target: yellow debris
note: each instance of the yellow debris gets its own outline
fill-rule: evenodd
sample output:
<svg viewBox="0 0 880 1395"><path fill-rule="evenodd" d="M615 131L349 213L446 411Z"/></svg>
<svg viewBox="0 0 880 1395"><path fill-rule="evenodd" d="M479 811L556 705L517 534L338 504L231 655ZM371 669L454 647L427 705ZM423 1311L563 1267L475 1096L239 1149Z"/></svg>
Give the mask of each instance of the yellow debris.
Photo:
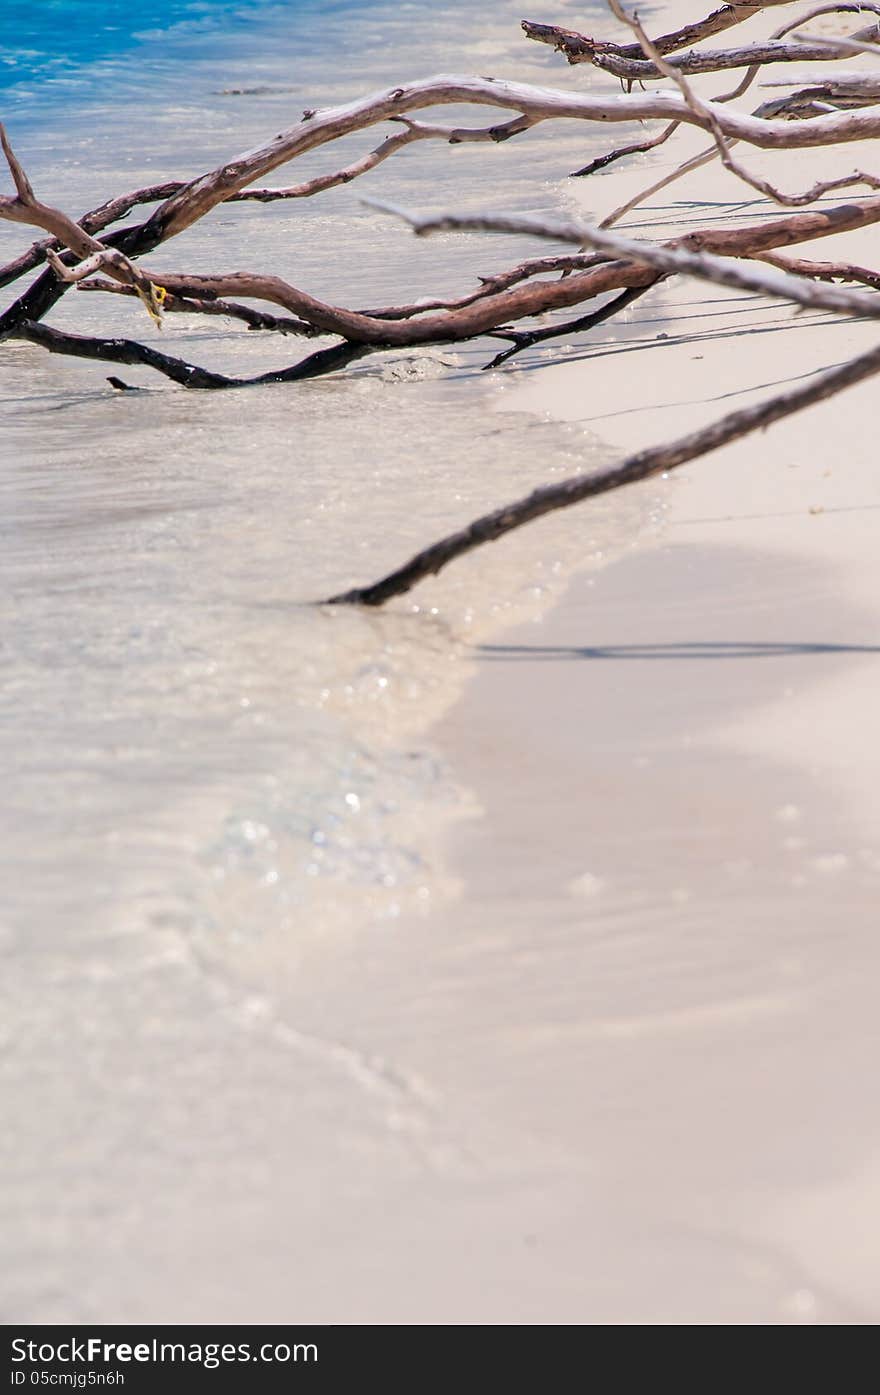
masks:
<svg viewBox="0 0 880 1395"><path fill-rule="evenodd" d="M136 285L135 288L148 313L158 328L162 329L162 315L164 303L168 294L166 288L150 282L148 291L141 285Z"/></svg>

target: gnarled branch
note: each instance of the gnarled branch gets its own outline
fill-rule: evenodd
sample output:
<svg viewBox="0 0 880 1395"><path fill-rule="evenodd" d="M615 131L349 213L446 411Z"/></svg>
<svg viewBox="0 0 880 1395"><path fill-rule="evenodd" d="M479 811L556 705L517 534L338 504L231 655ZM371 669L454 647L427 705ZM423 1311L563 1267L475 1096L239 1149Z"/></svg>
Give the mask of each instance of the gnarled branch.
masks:
<svg viewBox="0 0 880 1395"><path fill-rule="evenodd" d="M880 319L880 300L863 292L805 284L798 278L777 271L742 266L708 251L697 252L682 244L661 246L644 243L579 222L548 219L527 215L472 214L468 215L446 214L419 216L391 205L384 205L385 210L409 224L419 236L447 231L518 233L594 247L665 274L680 272L721 285L789 300L803 307Z"/></svg>
<svg viewBox="0 0 880 1395"><path fill-rule="evenodd" d="M700 21L686 25L654 40L655 46L661 54L668 54L697 43L735 26L768 8L793 2L790 0L746 0L746 3L725 4ZM593 62L597 54L613 54L623 58L639 59L643 54L638 44L621 45L609 41L597 40L570 29L524 20L521 26L528 38L550 45L556 50L563 53L571 64Z"/></svg>

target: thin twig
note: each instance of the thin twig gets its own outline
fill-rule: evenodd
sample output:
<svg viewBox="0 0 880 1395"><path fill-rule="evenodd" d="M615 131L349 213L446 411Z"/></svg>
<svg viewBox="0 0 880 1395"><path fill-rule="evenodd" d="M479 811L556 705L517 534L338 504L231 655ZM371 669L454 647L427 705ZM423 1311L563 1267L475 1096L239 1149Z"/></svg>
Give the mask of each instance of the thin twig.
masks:
<svg viewBox="0 0 880 1395"><path fill-rule="evenodd" d="M651 285L626 289L600 309L570 321L531 331L494 331L492 337L512 340L512 347L498 354L484 366L483 371L497 369L514 356L528 348L551 339L587 331L606 321L625 309L649 290ZM652 284L662 278L658 276Z"/></svg>
<svg viewBox="0 0 880 1395"><path fill-rule="evenodd" d="M803 307L880 319L880 301L864 292L811 285L787 274L745 266L709 252L695 252L682 245L658 246L608 232L579 221L565 221L529 215L479 214L460 215L449 213L421 216L395 206L370 201L376 206L408 223L419 236L449 231L517 233L593 247L645 265L665 274L681 272L716 284L789 300Z"/></svg>

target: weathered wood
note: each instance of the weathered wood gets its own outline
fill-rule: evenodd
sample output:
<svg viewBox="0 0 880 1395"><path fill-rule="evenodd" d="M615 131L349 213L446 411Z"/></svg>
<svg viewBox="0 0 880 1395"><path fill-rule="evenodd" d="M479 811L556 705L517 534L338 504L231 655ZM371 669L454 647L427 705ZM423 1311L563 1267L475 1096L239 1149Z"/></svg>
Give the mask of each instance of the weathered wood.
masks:
<svg viewBox="0 0 880 1395"><path fill-rule="evenodd" d="M814 85L745 113L730 107L766 65L817 58L830 62L857 51L877 52L878 24L842 40L782 39L816 13L880 10L878 3L821 5L760 44L713 51L679 51L784 0L751 0L724 6L699 22L653 40L617 0L607 0L614 15L635 33L637 44L613 44L545 26L523 25L534 39L561 44L572 61L590 61L627 81L671 80L678 92L574 93L489 78L443 76L388 89L322 112L306 111L298 125L192 181L169 181L117 196L76 220L39 199L1 127L0 139L16 192L0 196L0 217L49 234L0 271L0 285L51 264L0 318L0 337L15 335L51 352L150 368L185 388L209 391L305 380L341 369L375 350L454 342L490 335L510 343L486 366L497 366L535 343L586 331L611 318L665 277L684 274L831 313L880 318L880 273L844 260L816 262L779 255L782 249L880 222L880 195L740 227L705 227L660 244L635 240L607 230L623 209L606 216L602 225L515 215L403 215L421 233L450 229L538 235L574 247L573 251L528 260L486 279L467 294L366 310L324 303L276 274L250 271L198 273L144 267L139 261L224 202L298 200L350 183L414 142L499 143L552 119L611 124L661 120L665 129L631 149L652 149L683 123L711 133L716 148L695 156L663 183L717 155L732 174L784 204L805 207L830 190L861 183L880 188L880 177L867 172L843 173L791 195L745 169L729 153L736 141L767 150L812 149L862 142L880 137L880 88L872 74L822 75ZM379 605L465 553L552 511L683 464L880 371L880 348L765 403L730 414L711 426L587 476L544 487L427 548L381 581L334 597L336 603ZM128 338L105 338L64 333L39 322L71 285L126 296L138 295L160 327L164 311L232 316L252 328L337 340L285 368L241 378L217 373ZM257 180L308 152L386 121L397 127L371 151L342 167L278 189L255 188ZM493 119L482 126L441 125L414 119L424 109L460 104L493 109ZM733 91L706 102L692 90L688 75L744 67L745 75ZM523 329L522 320L595 302L609 298L566 321ZM137 206L159 205L138 225L109 230ZM281 308L283 315L241 303L243 299ZM617 150L591 163L594 170L621 156ZM131 386L112 376L109 383L125 392ZM870 290L843 288L842 280Z"/></svg>
<svg viewBox="0 0 880 1395"><path fill-rule="evenodd" d="M182 386L193 389L213 390L302 381L320 376L346 366L369 351L368 346L343 344L315 352L296 364L282 370L272 370L246 378L234 378L215 373L131 340L104 338L76 335L56 330L42 324L27 322L20 326L17 337L41 346L50 352L70 356L129 365L145 366L155 370Z"/></svg>
<svg viewBox="0 0 880 1395"><path fill-rule="evenodd" d="M880 272L847 262L817 261L782 256L774 253L764 253L755 258L790 274L796 274L823 281L838 281L862 284L880 291Z"/></svg>
<svg viewBox="0 0 880 1395"><path fill-rule="evenodd" d="M804 307L880 319L880 299L860 291L847 291L834 287L814 286L773 270L745 266L692 241L693 236L660 246L639 241L581 222L525 215L472 214L462 215L451 213L420 216L391 205L384 205L387 211L408 223L419 236L449 231L514 233L593 247L665 275L679 272L721 285L790 300ZM734 255L754 257L755 249L747 253L740 252Z"/></svg>
<svg viewBox="0 0 880 1395"><path fill-rule="evenodd" d="M532 122L558 119L610 123L650 120L679 121L707 129L707 119L696 114L682 97L668 92L637 92L608 95L578 94L488 78L443 76L387 90L346 105L312 113L297 126L279 134L267 145L246 153L193 181L160 206L144 226L154 246L186 229L217 206L264 175L304 153L359 130L433 105L469 104L510 109ZM880 137L880 112L871 109L831 113L795 123L779 120L763 120L712 102L704 104L725 136L767 149L812 148Z"/></svg>
<svg viewBox="0 0 880 1395"><path fill-rule="evenodd" d="M867 199L751 228L705 229L648 251L643 244L602 243L593 236L594 255L554 259L556 268L572 273L552 282L542 278L547 258L498 275L466 295L365 312L327 304L276 275L250 272L198 274L144 267L134 263L225 199L303 197L359 176L408 143L426 140L498 142L522 133L540 121L558 118L614 122L663 115L710 130L723 150L722 158L734 170L728 147L736 138L769 148L810 147L880 135L880 108L832 113L800 122L763 119L727 109L726 97L714 102L697 101L680 72L674 73L682 92L594 97L484 78L437 78L380 93L342 107L307 113L303 121L265 146L184 185L154 186L112 199L77 221L37 199L3 132L3 146L16 189L14 197L0 196L0 217L42 228L55 240L38 244L38 253L54 263L0 318L0 338L41 320L68 286L100 268L125 292L135 291L158 318L163 294L169 309L207 314L228 313L257 328L335 337L352 346L381 349L463 341L484 334L511 332L514 348L558 335L559 325L539 331L517 329L517 320L576 307L611 292L624 304L662 275L688 269L686 253L705 252L723 257L749 257L880 220L880 200ZM403 127L354 164L282 190L250 188L259 176L300 154L387 119ZM421 108L463 101L507 110L505 120L490 126L460 127L421 123L408 114ZM173 190L145 222L96 238L90 228L124 213L160 189ZM852 292L807 285L801 276L799 286L778 289L797 303L842 307ZM821 183L795 195L772 194L793 205L811 203L821 192L858 182L877 184L875 176L858 172ZM709 267L710 277L724 284L749 286L749 274L719 264ZM574 332L607 317L605 307L588 311L562 327ZM283 316L242 306L241 299L254 299L284 310ZM642 41L661 72L674 71L642 35ZM181 381L192 383L192 365L183 365ZM92 289L107 289L106 282L92 283Z"/></svg>
<svg viewBox="0 0 880 1395"><path fill-rule="evenodd" d="M845 57L834 42L815 41L811 42L793 42L771 41L724 50L710 50L670 56L667 61L670 67L688 76L785 63L829 61ZM610 53L598 52L593 59L593 66L631 82L658 80L664 76L655 63L643 57L629 58ZM880 27L873 25L858 33L868 42L876 42L880 37Z"/></svg>
<svg viewBox="0 0 880 1395"><path fill-rule="evenodd" d="M512 340L512 346L498 354L484 366L484 371L496 369L516 355L533 346L551 339L586 332L616 315L646 293L661 277L655 276L648 285L626 289L599 309L576 319L530 331L495 331L492 337Z"/></svg>
<svg viewBox="0 0 880 1395"><path fill-rule="evenodd" d="M765 9L791 3L793 0L744 0L744 3L724 5L701 20L684 26L654 40L657 49L664 55L702 41L739 24ZM638 44L618 44L605 40L597 40L576 31L557 26L524 20L521 26L528 38L547 44L564 54L570 63L591 62L597 53L613 53L626 58L640 59L642 55Z"/></svg>
<svg viewBox="0 0 880 1395"><path fill-rule="evenodd" d="M730 413L713 424L670 442L637 452L621 462L590 473L538 488L523 498L483 516L419 552L403 566L370 585L354 588L332 597L323 604L377 607L407 592L426 577L437 574L456 559L545 515L674 469L828 398L880 372L880 345L841 366L828 371L803 385L768 401Z"/></svg>

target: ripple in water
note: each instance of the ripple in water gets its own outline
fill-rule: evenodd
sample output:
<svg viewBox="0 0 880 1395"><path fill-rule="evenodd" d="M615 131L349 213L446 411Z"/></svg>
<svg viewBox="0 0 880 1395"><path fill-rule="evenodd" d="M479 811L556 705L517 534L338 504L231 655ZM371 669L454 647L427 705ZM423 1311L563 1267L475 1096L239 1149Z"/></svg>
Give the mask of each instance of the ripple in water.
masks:
<svg viewBox="0 0 880 1395"><path fill-rule="evenodd" d="M119 968L139 944L184 943L205 954L287 954L368 914L393 918L454 892L436 848L447 820L472 811L469 798L430 749L429 727L462 690L471 642L548 605L571 569L625 545L642 521L634 503L617 501L543 523L461 562L384 613L330 612L310 602L380 574L435 537L543 481L596 463L602 447L577 428L495 411L508 377L478 373L498 341L481 344L378 356L333 380L223 394L187 393L135 368L122 373L141 392L110 393L101 365L54 359L18 343L0 346L5 454L0 470L0 530L4 612L0 709L3 770L4 948L64 959L76 945L95 944ZM42 196L77 210L124 187L204 168L298 118L300 104L282 86L299 83L313 106L353 96L411 68L405 16L393 14L383 51L365 49L355 74L328 74L320 50L296 54L291 34L260 47L255 29L244 59L187 56L187 92L171 82L175 50L139 52L139 76L153 105L129 126L116 107L113 130L94 118L118 93L119 74L96 63L81 74L88 95L65 107L69 158L60 163L48 123L31 118L25 102L9 121ZM360 185L302 204L225 210L160 251L165 267L271 267L318 294L362 306L473 286L475 272L489 272L535 250L522 240L437 238L426 244L360 205ZM387 163L362 190L405 203L452 200L506 207L557 207L564 201L557 178L583 153L583 133L554 133L552 165L542 136L516 150L442 147ZM296 360L304 346L220 321L170 317L160 341L171 353L244 374ZM452 65L447 40L455 15L424 15L419 70L480 65L493 44L499 71L529 72L510 5L492 6ZM159 341L137 305L71 292L53 315L54 324ZM22 248L21 230L2 229L4 253ZM234 78L258 93L233 99L222 94ZM327 150L310 158L309 174L337 159Z"/></svg>

